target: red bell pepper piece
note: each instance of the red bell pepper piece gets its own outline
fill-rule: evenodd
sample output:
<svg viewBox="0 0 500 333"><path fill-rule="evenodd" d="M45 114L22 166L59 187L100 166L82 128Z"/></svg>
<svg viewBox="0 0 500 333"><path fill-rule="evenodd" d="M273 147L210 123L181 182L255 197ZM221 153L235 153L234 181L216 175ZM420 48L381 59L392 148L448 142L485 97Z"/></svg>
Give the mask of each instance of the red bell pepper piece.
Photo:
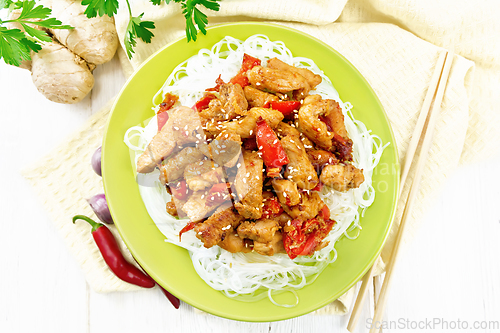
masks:
<svg viewBox="0 0 500 333"><path fill-rule="evenodd" d="M263 209L262 218L271 218L275 217L279 215L283 212L283 208L282 207L279 203L277 198L275 197L270 197L272 198L267 198L265 202L264 203Z"/></svg>
<svg viewBox="0 0 500 333"><path fill-rule="evenodd" d="M261 60L257 58L251 56L247 54L244 54L241 67L239 73L230 80L230 83L235 84L239 84L242 88L248 85L249 85L249 81L247 77L246 72L256 66L260 66L261 64Z"/></svg>
<svg viewBox="0 0 500 333"><path fill-rule="evenodd" d="M223 202L227 199L229 199L227 196L229 193L226 183L224 182L225 183L220 183L213 185L209 191L207 199L207 205L210 206L218 204Z"/></svg>
<svg viewBox="0 0 500 333"><path fill-rule="evenodd" d="M158 131L162 131L161 130L168 120L169 119L169 115L168 112L162 112L157 114L157 117Z"/></svg>
<svg viewBox="0 0 500 333"><path fill-rule="evenodd" d="M155 281L132 264L127 261L126 260L121 252L116 240L111 232L105 225L98 223L87 217L82 215L77 215L73 217L73 223L80 219L89 223L92 227L91 232L95 242L99 249L107 265L116 276L126 282L146 288L151 288L155 286Z"/></svg>
<svg viewBox="0 0 500 333"><path fill-rule="evenodd" d="M210 93L206 93L200 100L196 102L193 108L194 110L199 111L203 110L207 108L208 108L210 101L217 98L214 94Z"/></svg>
<svg viewBox="0 0 500 333"><path fill-rule="evenodd" d="M324 219L325 221L330 219L330 212L329 207L325 204L320 211L318 215Z"/></svg>
<svg viewBox="0 0 500 333"><path fill-rule="evenodd" d="M178 100L178 96L168 93L167 93L164 100L160 105L159 112L158 110L157 117L158 131L160 131L167 121L169 117L168 113L166 111L170 110L177 102Z"/></svg>
<svg viewBox="0 0 500 333"><path fill-rule="evenodd" d="M293 117L293 113L294 111L299 109L301 105L302 104L298 101L271 101L269 104L270 108L271 108L280 112L284 115L285 118L291 118Z"/></svg>
<svg viewBox="0 0 500 333"><path fill-rule="evenodd" d="M289 225L286 226L283 233L283 243L288 256L293 259L300 255L312 255L317 247L329 233L335 224L334 220L329 219L329 209L325 205L318 215L321 217L328 215L328 218L320 222L316 218L303 222L298 219L292 220ZM307 230L312 230L312 231L306 234Z"/></svg>
<svg viewBox="0 0 500 333"><path fill-rule="evenodd" d="M176 186L170 186L171 191L173 196L178 199L181 200L182 200L186 199L188 194L188 190L187 186L186 181L183 180L181 181L174 185Z"/></svg>
<svg viewBox="0 0 500 333"><path fill-rule="evenodd" d="M262 158L265 164L268 169L273 169L280 168L284 165L288 164L289 160L287 155L280 142L276 134L269 126L266 121L260 117L257 121L257 125L256 138L259 151L262 153Z"/></svg>
<svg viewBox="0 0 500 333"><path fill-rule="evenodd" d="M283 233L283 243L285 250L290 258L290 259L294 259L302 252L305 241L305 236L303 232L302 225L302 221L299 219L295 219L290 222L290 225L285 226L285 230Z"/></svg>
<svg viewBox="0 0 500 333"><path fill-rule="evenodd" d="M207 88L206 91L219 91L221 85L226 83L221 79L221 75L220 74L216 80L216 86L212 88Z"/></svg>

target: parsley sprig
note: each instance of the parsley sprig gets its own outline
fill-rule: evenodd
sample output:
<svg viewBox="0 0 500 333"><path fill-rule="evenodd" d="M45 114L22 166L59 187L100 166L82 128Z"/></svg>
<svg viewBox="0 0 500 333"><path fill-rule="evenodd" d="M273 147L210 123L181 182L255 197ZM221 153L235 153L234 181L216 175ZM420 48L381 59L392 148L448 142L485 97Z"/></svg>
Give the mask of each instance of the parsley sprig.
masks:
<svg viewBox="0 0 500 333"><path fill-rule="evenodd" d="M206 26L208 22L207 16L197 7L202 6L209 10L218 11L220 7L219 0L148 0L155 5L159 5L164 2L167 4L173 2L181 4L182 12L186 20L186 34L188 42L192 40L196 42L197 36L197 28L204 34L206 34ZM130 0L126 0L130 17L125 36L124 44L128 57L131 58L134 52L134 48L137 44L137 37L146 43L150 43L154 35L152 31L155 27L154 21L143 21L144 12L138 16L133 16L129 1ZM107 15L111 17L116 14L119 6L118 0L82 0L82 5L87 6L85 13L89 18L91 17Z"/></svg>
<svg viewBox="0 0 500 333"><path fill-rule="evenodd" d="M39 29L35 27L49 29L74 29L70 25L65 25L55 18L49 17L52 9L36 4L35 0L14 1L10 0L0 0L0 9L7 9L12 10L21 9L21 14L15 19L0 20L0 58L8 64L19 66L23 60L31 60L30 51L40 52L42 42L50 42L51 38L44 29ZM186 34L188 42L192 40L196 42L198 29L205 35L208 22L207 16L199 8L203 7L209 10L218 11L220 7L219 0L148 0L155 5L168 4L172 2L180 4L186 21ZM130 17L125 36L124 44L128 57L131 58L134 52L134 48L137 44L137 38L149 44L154 36L152 30L156 28L154 22L143 20L144 13L137 16L133 16L129 1L126 0ZM119 7L119 0L82 0L81 4L86 7L85 14L88 18L106 15L111 17L115 15ZM17 23L21 25L24 31L17 28L9 28L4 24Z"/></svg>
<svg viewBox="0 0 500 333"><path fill-rule="evenodd" d="M4 62L15 66L19 66L23 60L31 60L30 51L37 52L41 50L41 42L50 42L52 38L44 31L38 29L32 26L54 29L73 29L68 25L62 25L62 22L54 18L49 17L52 10L41 5L36 6L35 0L16 1L6 0L0 0L0 9L11 9L9 10L22 9L18 18L3 20L0 17L0 59L4 58ZM4 25L8 23L17 23L21 25L24 31L17 28L8 28Z"/></svg>

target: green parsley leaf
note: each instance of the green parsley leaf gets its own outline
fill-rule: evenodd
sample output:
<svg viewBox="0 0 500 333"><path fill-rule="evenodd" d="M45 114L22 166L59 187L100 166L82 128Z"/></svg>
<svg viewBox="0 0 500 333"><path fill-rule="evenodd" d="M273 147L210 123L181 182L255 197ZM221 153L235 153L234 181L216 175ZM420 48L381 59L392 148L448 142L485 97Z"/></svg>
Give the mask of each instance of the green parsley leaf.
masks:
<svg viewBox="0 0 500 333"><path fill-rule="evenodd" d="M17 29L9 29L0 26L0 59L4 58L5 63L16 66L19 66L23 60L30 60L30 50L37 52L41 50L41 46L33 41L27 38L25 34L21 30Z"/></svg>
<svg viewBox="0 0 500 333"><path fill-rule="evenodd" d="M10 0L0 0L0 9L7 8L9 8L12 4L13 6L13 2Z"/></svg>
<svg viewBox="0 0 500 333"><path fill-rule="evenodd" d="M218 11L220 7L219 0L185 0L181 5L186 22L186 34L188 43L190 40L196 41L197 37L197 31L195 25L196 24L198 28L204 34L206 34L206 26L208 22L207 16L196 7L197 5L201 5L210 10ZM175 0L174 0L176 2L180 2Z"/></svg>
<svg viewBox="0 0 500 333"><path fill-rule="evenodd" d="M51 42L52 40L48 34L44 31L43 31L30 27L28 24L22 23L21 24L26 33L31 36L41 41L47 42Z"/></svg>
<svg viewBox="0 0 500 333"><path fill-rule="evenodd" d="M150 30L155 28L154 22L150 21L142 21L143 13L137 17L131 17L127 29L124 42L127 54L129 59L132 58L132 54L136 52L132 49L137 45L136 37L138 37L146 43L151 43L151 38L155 36Z"/></svg>
<svg viewBox="0 0 500 333"><path fill-rule="evenodd" d="M111 17L116 14L119 6L118 0L82 0L81 3L83 6L87 6L85 13L88 18L96 17L97 15L101 16L107 15Z"/></svg>

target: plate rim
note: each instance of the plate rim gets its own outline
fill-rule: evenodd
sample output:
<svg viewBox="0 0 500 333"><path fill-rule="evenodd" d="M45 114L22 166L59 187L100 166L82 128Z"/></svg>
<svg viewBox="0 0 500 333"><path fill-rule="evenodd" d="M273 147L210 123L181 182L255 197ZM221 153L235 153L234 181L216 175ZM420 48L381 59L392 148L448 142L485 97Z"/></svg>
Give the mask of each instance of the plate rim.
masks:
<svg viewBox="0 0 500 333"><path fill-rule="evenodd" d="M389 234L394 222L399 196L399 183L400 167L397 147L393 129L383 106L374 90L366 79L352 63L342 54L329 45L314 36L290 27L274 23L246 21L234 22L210 25L207 29L207 35L212 30L237 26L270 27L276 28L284 30L288 33L298 34L320 44L334 53L358 75L375 99L378 107L381 111L391 139L391 145L394 146L394 164L395 170L394 196L393 203L388 222L385 228L384 235L380 247L371 257L368 263L361 272L353 278L353 282L347 285L339 291L337 296L326 302L322 302L316 307L297 315L287 316L271 316L263 318L258 318L239 316L234 316L220 311L209 309L195 301L190 302L183 300L187 303L199 309L224 318L241 321L256 322L264 322L284 320L296 317L316 310L324 306L339 297L356 284L368 270L379 256L389 236ZM116 97L111 108L105 128L103 139L102 151L103 159L103 184L105 193L108 193L108 188L109 184L106 177L106 145L105 145L111 124L111 119L116 111L116 107L130 82L136 77L138 72L148 64L153 58L173 45L186 40L185 35L167 44L160 48L151 55L140 65L126 81L119 93ZM141 255L134 255L135 250L129 243L128 237L123 232L120 226L120 223L116 223L116 228L133 257L138 261L145 271L155 277L154 272L138 258ZM113 216L113 209L110 204L110 209ZM173 290L172 294L177 294ZM257 34L256 32L249 35Z"/></svg>

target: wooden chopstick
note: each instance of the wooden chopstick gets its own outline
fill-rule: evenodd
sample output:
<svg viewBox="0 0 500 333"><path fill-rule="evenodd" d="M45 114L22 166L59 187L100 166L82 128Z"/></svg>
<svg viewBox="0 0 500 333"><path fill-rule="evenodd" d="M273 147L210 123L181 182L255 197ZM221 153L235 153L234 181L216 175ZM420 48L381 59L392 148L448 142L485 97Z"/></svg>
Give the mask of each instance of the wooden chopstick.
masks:
<svg viewBox="0 0 500 333"><path fill-rule="evenodd" d="M445 62L447 52L445 50L439 57L432 77L416 124L407 150L400 177L400 187L399 194L400 196L405 185L407 176L410 168L424 128L425 123L429 113L432 101L437 92L438 86ZM350 318L347 328L350 332L353 332L359 319L366 295L369 285L372 280L374 269L373 265L363 278L361 287L358 293Z"/></svg>
<svg viewBox="0 0 500 333"><path fill-rule="evenodd" d="M434 129L440 112L441 106L449 75L454 56L454 53L447 53L445 63L438 86L435 99L430 113L427 128L425 132L419 157L418 158L414 177L403 213L396 240L391 257L387 267L386 273L380 294L377 301L377 305L372 323L373 323L370 333L378 333L381 320L384 312L388 297L388 292L390 284L392 280L394 268L399 256L402 240L405 230L407 219L411 212L413 204L417 195L420 183L429 151L432 143Z"/></svg>

